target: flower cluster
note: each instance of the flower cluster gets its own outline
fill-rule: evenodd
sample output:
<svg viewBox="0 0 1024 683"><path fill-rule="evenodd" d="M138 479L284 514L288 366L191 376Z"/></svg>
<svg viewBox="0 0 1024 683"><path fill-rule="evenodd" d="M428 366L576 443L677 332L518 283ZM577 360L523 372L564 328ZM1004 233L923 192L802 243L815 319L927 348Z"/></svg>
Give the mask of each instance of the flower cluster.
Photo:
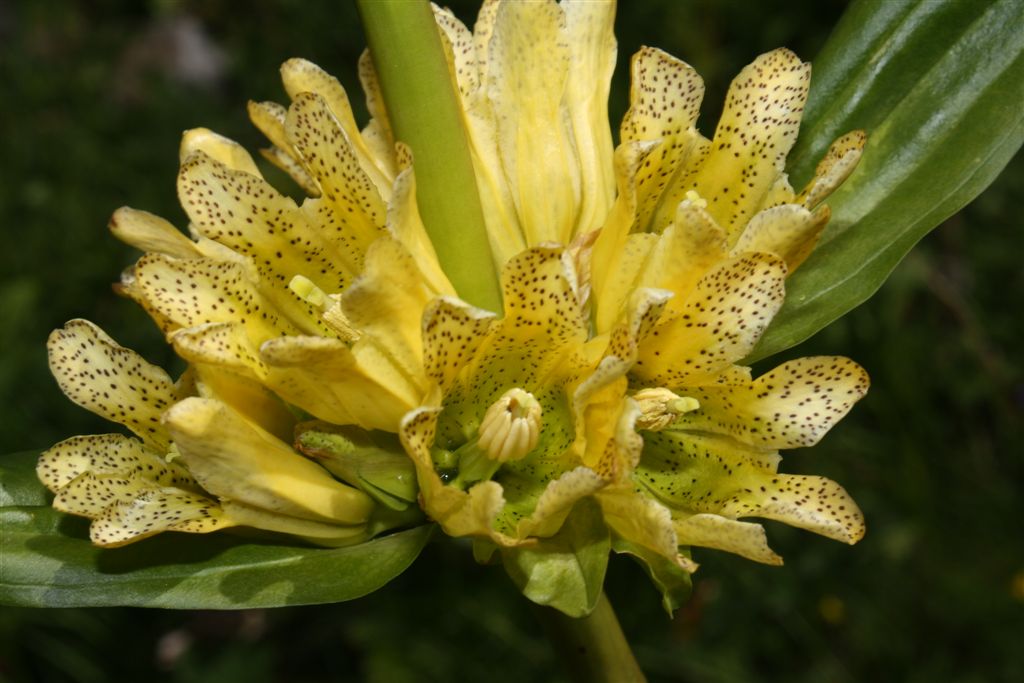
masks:
<svg viewBox="0 0 1024 683"><path fill-rule="evenodd" d="M61 510L90 517L93 542L116 546L166 530L204 532L237 525L284 533L327 545L359 542L387 529L415 523L421 510L451 535L474 537L481 558L497 552L512 566L527 553L559 552L584 525L659 571L694 569L687 546L718 548L765 563L780 563L753 517L774 519L853 544L864 534L861 513L842 487L822 477L778 474L779 450L813 445L866 393L866 373L848 358L816 357L790 361L757 378L741 364L783 303L786 277L810 254L830 215L822 200L853 171L865 139L859 131L837 139L804 190L793 191L783 170L806 100L811 67L783 48L759 57L734 79L715 136L707 140L695 127L704 84L690 66L658 50L645 47L633 57L630 104L615 147L607 116L608 85L615 58L612 3L565 0L556 2L485 2L472 33L446 10L434 9L457 85L491 247L501 278L503 311L484 311L459 299L439 261L417 210L413 157L392 132L369 55L359 63L371 121L360 130L341 84L312 63L293 58L281 70L291 104L250 103L249 116L272 143L263 156L290 174L307 195L300 204L274 190L242 147L203 128L184 134L178 188L191 239L157 216L127 208L114 213L113 234L147 253L123 276L120 290L147 310L190 369L177 382L85 321L73 321L49 339L51 368L69 398L137 434L73 437L43 454L37 471Z"/></svg>

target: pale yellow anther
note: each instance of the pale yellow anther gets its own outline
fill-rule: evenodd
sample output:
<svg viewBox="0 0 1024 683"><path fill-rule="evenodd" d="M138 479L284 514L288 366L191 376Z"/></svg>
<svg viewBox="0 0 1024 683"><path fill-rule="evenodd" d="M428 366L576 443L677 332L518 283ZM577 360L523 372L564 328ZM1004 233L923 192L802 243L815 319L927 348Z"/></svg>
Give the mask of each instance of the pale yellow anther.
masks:
<svg viewBox="0 0 1024 683"><path fill-rule="evenodd" d="M667 427L681 414L696 410L700 407L698 401L691 397L681 397L666 388L648 388L638 391L633 397L642 412L636 423L638 429L653 431L658 431Z"/></svg>
<svg viewBox="0 0 1024 683"><path fill-rule="evenodd" d="M328 294L303 275L295 275L289 283L289 289L299 297L322 312L322 318L339 336L343 341L355 341L361 335L351 324L341 309L340 296Z"/></svg>
<svg viewBox="0 0 1024 683"><path fill-rule="evenodd" d="M695 190L688 190L685 196L687 201L696 208L707 208L707 201L700 196Z"/></svg>
<svg viewBox="0 0 1024 683"><path fill-rule="evenodd" d="M295 275L289 283L289 289L302 299L314 306L321 309L328 305L329 299L327 294L310 280L304 276L300 275Z"/></svg>
<svg viewBox="0 0 1024 683"><path fill-rule="evenodd" d="M497 401L489 407L481 423L478 433L478 445L492 461L505 462L522 458L536 446L540 435L542 408L532 394L521 389L515 388L508 391Z"/></svg>

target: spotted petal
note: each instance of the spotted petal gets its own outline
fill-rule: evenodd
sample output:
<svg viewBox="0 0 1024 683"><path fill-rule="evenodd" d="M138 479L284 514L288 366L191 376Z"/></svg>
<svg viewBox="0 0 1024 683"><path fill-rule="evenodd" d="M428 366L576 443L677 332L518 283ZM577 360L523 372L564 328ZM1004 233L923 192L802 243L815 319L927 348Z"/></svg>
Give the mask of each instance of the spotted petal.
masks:
<svg viewBox="0 0 1024 683"><path fill-rule="evenodd" d="M851 360L839 357L808 357L788 362L748 383L694 388L688 392L701 403L699 409L681 416L677 428L706 431L729 436L744 443L763 448L794 448L814 445L838 422L867 391L869 382L866 372Z"/></svg>
<svg viewBox="0 0 1024 683"><path fill-rule="evenodd" d="M704 276L676 315L660 322L640 344L638 361L632 373L647 384L674 389L681 386L710 382L750 352L783 302L785 265L779 258L768 254L752 253L731 259L720 264Z"/></svg>
<svg viewBox="0 0 1024 683"><path fill-rule="evenodd" d="M779 49L760 56L737 76L731 84L722 116L719 122L710 152L692 183L692 188L708 202L708 209L732 240L761 205L766 194L783 172L786 157L795 142L809 86L810 67L789 50Z"/></svg>
<svg viewBox="0 0 1024 683"><path fill-rule="evenodd" d="M226 520L220 507L213 501L206 497L170 488L151 488L140 493L129 500L117 503L104 511L90 526L90 538L97 546L116 547L151 536L164 531L182 531L194 533L207 533L234 525L230 520Z"/></svg>
<svg viewBox="0 0 1024 683"><path fill-rule="evenodd" d="M691 156L699 157L706 142L696 130L695 125L704 91L704 82L692 67L660 50L643 46L631 59L630 107L623 120L620 132L623 143L634 141L655 141L659 143L636 174L634 182L638 199L634 228L641 231L650 228L661 231L664 224L651 224L660 203L665 204L660 211L671 219L679 199L673 202L667 188L677 173L686 174L685 167Z"/></svg>
<svg viewBox="0 0 1024 683"><path fill-rule="evenodd" d="M383 159L367 145L357 126L347 94L338 80L313 63L303 59L293 58L285 62L281 68L282 81L286 90L293 101L299 100L304 93L314 94L326 104L357 160L361 169L372 181L376 190L384 201L388 199L394 176L389 171L387 161Z"/></svg>
<svg viewBox="0 0 1024 683"><path fill-rule="evenodd" d="M94 324L77 318L51 334L47 344L50 368L62 390L72 401L104 418L122 424L132 430L149 446L159 452L165 452L168 445L168 437L160 422L162 413L179 398L176 387L164 370L147 362L135 352L119 345Z"/></svg>
<svg viewBox="0 0 1024 683"><path fill-rule="evenodd" d="M637 470L637 480L675 510L689 514L710 513L733 519L752 516L773 519L849 543L858 541L864 534L863 518L855 503L839 485L822 477L778 474L766 453L723 437L674 431L646 432L644 457Z"/></svg>
<svg viewBox="0 0 1024 683"><path fill-rule="evenodd" d="M681 545L708 547L734 553L755 561L773 565L782 565L782 558L769 548L764 528L759 524L734 520L719 515L707 513L699 513L688 516L684 515L673 520L678 540Z"/></svg>
<svg viewBox="0 0 1024 683"><path fill-rule="evenodd" d="M180 258L197 258L201 255L194 242L167 221L151 213L127 207L123 207L115 211L109 222L109 227L114 236L126 243L142 251L160 253Z"/></svg>

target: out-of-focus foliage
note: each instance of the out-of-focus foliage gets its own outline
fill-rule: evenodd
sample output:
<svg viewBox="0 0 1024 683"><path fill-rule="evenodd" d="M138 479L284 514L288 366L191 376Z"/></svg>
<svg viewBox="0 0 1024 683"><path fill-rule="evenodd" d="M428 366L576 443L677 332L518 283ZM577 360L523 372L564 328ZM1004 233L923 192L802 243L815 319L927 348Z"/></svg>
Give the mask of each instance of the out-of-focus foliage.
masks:
<svg viewBox="0 0 1024 683"><path fill-rule="evenodd" d="M1019 156L990 190L920 244L875 298L791 353L842 353L859 360L872 374L873 389L852 414L814 451L788 453L787 471L815 471L840 481L859 501L870 524L866 539L851 549L772 525L772 543L788 560L785 568L762 567L711 551L696 554L695 598L669 622L641 570L622 557L611 563L608 591L650 681L1012 681L1024 668L1024 552L1018 523L1024 515L1024 389L1021 303L1024 293L1023 161ZM0 217L8 246L0 252L0 454L49 444L73 434L111 430L63 398L46 371L44 342L47 332L72 317L89 317L152 361L180 369L146 316L108 289L133 254L108 236L104 226L112 210L126 203L184 223L173 192L179 131L204 124L254 149L263 143L245 119L244 100L281 98L276 67L289 56L304 56L325 66L355 90L354 65L363 44L354 10L345 3L233 2L22 1L0 3L0 140L4 162ZM524 602L498 568L473 566L464 548L448 543L429 547L413 570L370 597L335 606L227 613L127 610L3 610L0 614L0 679L15 681L391 681L560 680L556 661ZM758 53L784 44L812 61L843 9L841 2L645 1L623 5L618 22L621 65L613 92L615 121L625 108L624 64L641 43L663 47L692 63L709 83L701 129L711 133L730 77ZM453 6L462 18L471 18L473 2Z"/></svg>

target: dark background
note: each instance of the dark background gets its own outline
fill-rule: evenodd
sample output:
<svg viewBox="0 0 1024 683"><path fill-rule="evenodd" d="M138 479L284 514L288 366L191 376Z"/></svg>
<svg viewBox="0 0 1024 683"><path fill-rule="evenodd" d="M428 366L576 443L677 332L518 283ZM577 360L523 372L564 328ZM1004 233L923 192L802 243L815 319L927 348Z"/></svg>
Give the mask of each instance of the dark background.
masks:
<svg viewBox="0 0 1024 683"><path fill-rule="evenodd" d="M869 523L868 537L853 548L769 523L772 544L788 561L784 568L763 567L730 555L698 550L694 599L670 620L661 612L657 593L639 569L624 558L613 558L607 589L649 679L654 681L1024 681L1024 546L1022 540L1022 336L1024 163L1019 155L992 188L922 242L874 299L793 352L845 354L861 362L872 374L872 391L818 448L787 454L786 471L821 473L841 481L860 503ZM173 371L181 368L143 312L113 294L109 286L136 255L109 236L104 225L114 209L126 203L185 225L173 191L180 131L204 125L256 149L264 143L244 115L247 98L287 100L277 79L277 65L293 55L312 59L339 77L361 107L354 70L363 42L354 10L345 2L0 1L0 226L6 244L0 253L0 453L45 447L70 435L110 430L108 426L63 398L46 370L44 343L48 331L73 317L91 318L121 342ZM232 681L561 681L556 655L542 637L534 616L499 568L477 567L461 543L432 545L407 573L373 596L342 605L226 613L117 609L0 611L0 681ZM709 85L700 128L710 136L731 76L759 53L785 44L812 61L844 7L834 1L648 0L619 7L620 66L613 91L612 120L617 122L626 107L628 57L643 43L659 46L695 65ZM464 21L474 18L473 2L453 6Z"/></svg>

